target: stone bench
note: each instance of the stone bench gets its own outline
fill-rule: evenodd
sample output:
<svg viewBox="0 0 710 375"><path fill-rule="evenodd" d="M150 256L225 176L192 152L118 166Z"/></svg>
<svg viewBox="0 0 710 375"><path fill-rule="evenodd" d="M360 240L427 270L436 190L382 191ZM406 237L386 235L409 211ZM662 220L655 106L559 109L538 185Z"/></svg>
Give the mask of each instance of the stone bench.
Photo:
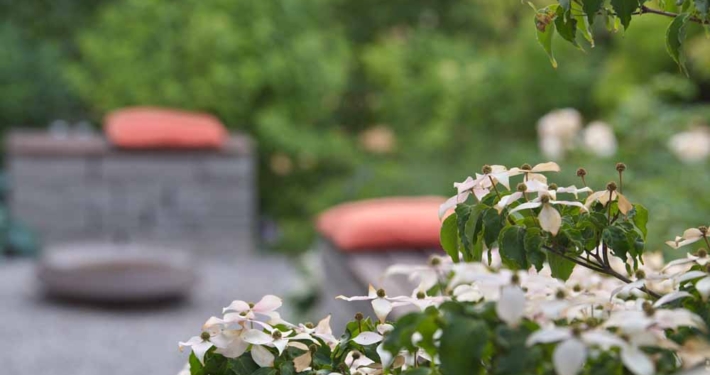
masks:
<svg viewBox="0 0 710 375"><path fill-rule="evenodd" d="M255 240L257 193L255 187L256 172L253 141L244 135L232 135L223 148L199 150L124 150L113 147L100 135L54 137L45 132L11 132L6 139L6 165L11 188L9 203L11 212L34 228L43 240L50 243L83 240L138 240L159 243L186 243L204 248L199 251L229 252L237 248L253 248Z"/></svg>

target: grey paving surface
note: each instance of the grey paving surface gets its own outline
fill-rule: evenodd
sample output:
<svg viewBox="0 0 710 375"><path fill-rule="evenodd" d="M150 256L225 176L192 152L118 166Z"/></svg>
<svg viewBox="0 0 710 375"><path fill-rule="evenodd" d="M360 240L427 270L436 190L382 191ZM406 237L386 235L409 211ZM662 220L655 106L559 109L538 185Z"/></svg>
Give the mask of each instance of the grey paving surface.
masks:
<svg viewBox="0 0 710 375"><path fill-rule="evenodd" d="M143 308L99 308L75 304L59 303L48 300L39 293L34 271L34 262L26 260L0 260L0 374L25 375L47 374L52 375L174 375L182 368L188 356L177 351L177 342L198 333L201 325L211 315L216 315L233 299L255 300L268 293L285 296L297 277L296 272L283 257L243 255L233 261L203 260L195 266L200 278L189 300L181 303ZM290 311L286 305L282 311L287 317Z"/></svg>

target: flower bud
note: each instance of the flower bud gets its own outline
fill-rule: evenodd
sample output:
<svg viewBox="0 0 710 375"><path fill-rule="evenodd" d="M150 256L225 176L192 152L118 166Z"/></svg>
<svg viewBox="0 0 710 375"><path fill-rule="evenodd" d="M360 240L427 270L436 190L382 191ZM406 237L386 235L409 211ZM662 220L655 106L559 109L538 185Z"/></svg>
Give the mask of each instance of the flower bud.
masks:
<svg viewBox="0 0 710 375"><path fill-rule="evenodd" d="M576 172L576 176L581 177L583 177L587 175L587 173L586 169L579 167Z"/></svg>
<svg viewBox="0 0 710 375"><path fill-rule="evenodd" d="M617 186L615 182L612 181L607 184L606 189L609 191L615 191L617 188Z"/></svg>
<svg viewBox="0 0 710 375"><path fill-rule="evenodd" d="M422 291L418 291L416 295L417 300L418 299L422 299L426 298L426 294Z"/></svg>
<svg viewBox="0 0 710 375"><path fill-rule="evenodd" d="M551 198L549 194L542 194L540 197L540 202L544 204L546 204L550 202Z"/></svg>
<svg viewBox="0 0 710 375"><path fill-rule="evenodd" d="M572 336L577 337L578 337L581 335L582 331L578 326L575 326L571 328L571 332Z"/></svg>
<svg viewBox="0 0 710 375"><path fill-rule="evenodd" d="M697 255L699 258L703 258L707 257L708 254L706 249L702 248L697 251Z"/></svg>
<svg viewBox="0 0 710 375"><path fill-rule="evenodd" d="M482 168L483 175L484 174L490 174L492 171L492 169L490 165L484 165Z"/></svg>
<svg viewBox="0 0 710 375"><path fill-rule="evenodd" d="M309 351L312 353L310 354L315 354L317 352L318 348L319 347L315 344L313 344L309 346Z"/></svg>
<svg viewBox="0 0 710 375"><path fill-rule="evenodd" d="M523 192L527 191L527 185L523 183L518 183L516 188L518 192Z"/></svg>
<svg viewBox="0 0 710 375"><path fill-rule="evenodd" d="M435 255L434 255L429 259L429 263L430 265L435 267L440 265L441 263L441 258Z"/></svg>
<svg viewBox="0 0 710 375"><path fill-rule="evenodd" d="M626 165L623 163L620 162L616 164L616 169L618 172L622 172L626 170Z"/></svg>
<svg viewBox="0 0 710 375"><path fill-rule="evenodd" d="M207 341L209 340L211 336L209 332L202 332L200 336L200 337L203 341Z"/></svg>
<svg viewBox="0 0 710 375"><path fill-rule="evenodd" d="M357 351L353 351L351 355L353 360L357 360L361 358L361 354Z"/></svg>
<svg viewBox="0 0 710 375"><path fill-rule="evenodd" d="M315 325L311 322L306 322L304 325L306 328L311 329L315 328Z"/></svg>
<svg viewBox="0 0 710 375"><path fill-rule="evenodd" d="M384 289L381 288L377 290L377 297L382 298L386 297L386 293Z"/></svg>
<svg viewBox="0 0 710 375"><path fill-rule="evenodd" d="M640 269L636 271L635 275L637 279L645 279L646 277L645 271L644 271Z"/></svg>
<svg viewBox="0 0 710 375"><path fill-rule="evenodd" d="M248 305L251 310L255 305L253 302L249 302Z"/></svg>
<svg viewBox="0 0 710 375"><path fill-rule="evenodd" d="M548 190L556 190L558 189L558 185L554 183L552 183L548 186Z"/></svg>
<svg viewBox="0 0 710 375"><path fill-rule="evenodd" d="M357 321L360 321L364 319L364 317L363 313L359 312L354 315L354 319Z"/></svg>
<svg viewBox="0 0 710 375"><path fill-rule="evenodd" d="M708 227L706 226L699 226L698 229L703 235L707 235L708 231Z"/></svg>
<svg viewBox="0 0 710 375"><path fill-rule="evenodd" d="M582 290L582 289L581 285L577 284L575 286L574 284L573 291L576 292L581 292Z"/></svg>
<svg viewBox="0 0 710 375"><path fill-rule="evenodd" d="M514 273L511 277L511 284L515 285L519 285L521 280L518 274Z"/></svg>
<svg viewBox="0 0 710 375"><path fill-rule="evenodd" d="M526 171L530 171L532 170L532 166L530 164L526 163L522 165L521 165L520 169Z"/></svg>
<svg viewBox="0 0 710 375"><path fill-rule="evenodd" d="M282 338L282 334L281 331L277 330L274 330L271 335L274 340L280 340Z"/></svg>

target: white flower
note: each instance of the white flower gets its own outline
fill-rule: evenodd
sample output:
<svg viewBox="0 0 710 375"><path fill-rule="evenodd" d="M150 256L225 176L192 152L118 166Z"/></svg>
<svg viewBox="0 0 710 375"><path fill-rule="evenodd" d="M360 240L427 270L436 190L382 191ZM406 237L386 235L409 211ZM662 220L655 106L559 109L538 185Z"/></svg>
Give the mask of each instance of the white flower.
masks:
<svg viewBox="0 0 710 375"><path fill-rule="evenodd" d="M669 148L674 155L684 163L696 163L705 160L710 154L710 133L706 127L701 127L693 130L676 134L671 137L668 143Z"/></svg>
<svg viewBox="0 0 710 375"><path fill-rule="evenodd" d="M457 301L464 302L477 302L483 299L483 295L481 291L477 285L462 284L455 287L453 291L453 295Z"/></svg>
<svg viewBox="0 0 710 375"><path fill-rule="evenodd" d="M362 296L346 297L341 295L336 297L336 299L341 299L347 301L363 301L367 300L371 301L371 304L376 315L381 323L384 323L388 314L392 311L393 306L393 302L401 301L405 301L410 298L405 296L393 297L388 297L383 289L376 290L372 285L369 285L368 296Z"/></svg>
<svg viewBox="0 0 710 375"><path fill-rule="evenodd" d="M554 236L556 236L561 226L562 220L560 214L552 205L564 205L580 207L582 210L587 211L587 208L579 202L567 201L559 201L553 200L550 196L545 194L530 202L522 204L510 211L511 214L521 210L537 208L543 206L538 216L541 228L546 231L550 232Z"/></svg>
<svg viewBox="0 0 710 375"><path fill-rule="evenodd" d="M571 186L558 188L556 191L558 193L569 193L574 194L576 200L577 198L578 200L578 194L585 192L589 194L593 193L593 192L590 187L585 187L580 189L573 185L571 185Z"/></svg>
<svg viewBox="0 0 710 375"><path fill-rule="evenodd" d="M611 126L603 122L595 121L590 124L585 128L583 136L584 144L587 150L600 157L609 157L614 155L617 150L617 141Z"/></svg>
<svg viewBox="0 0 710 375"><path fill-rule="evenodd" d="M570 108L566 108L553 111L540 118L537 125L538 138L541 151L548 157L554 159L559 159L563 157L565 152L574 146L574 140L582 126L582 119L580 114L577 110Z"/></svg>
<svg viewBox="0 0 710 375"><path fill-rule="evenodd" d="M356 337L351 340L357 343L364 346L370 345L381 342L384 338L384 335L394 329L393 325L387 324L379 324L377 327L377 332L373 332L369 331L359 333Z"/></svg>
<svg viewBox="0 0 710 375"><path fill-rule="evenodd" d="M684 231L683 235L680 237L676 237L674 241L667 241L666 244L675 249L694 243L706 238L710 235L706 226L702 226L697 228L690 228Z"/></svg>
<svg viewBox="0 0 710 375"><path fill-rule="evenodd" d="M257 314L260 315L270 317L272 313L282 306L282 301L279 297L272 295L265 295L257 304L251 304L244 301L238 300L233 301L229 306L224 308L223 312L231 311L235 312L240 316L247 319L254 319Z"/></svg>
<svg viewBox="0 0 710 375"><path fill-rule="evenodd" d="M305 333L318 338L322 339L324 342L332 347L336 345L339 341L333 334L331 329L330 324L331 315L329 315L320 321L315 327L311 328L307 327L306 325L300 324L297 330L300 333Z"/></svg>
<svg viewBox="0 0 710 375"><path fill-rule="evenodd" d="M571 329L567 327L552 327L539 330L531 334L526 341L526 346L530 346L540 343L545 343L562 342L557 345L553 354L553 364L558 375L576 375L582 367L588 355L588 348L596 346L606 350L613 346L622 347L624 344L623 340L606 331L599 330L581 331Z"/></svg>
<svg viewBox="0 0 710 375"><path fill-rule="evenodd" d="M385 277L392 275L408 275L410 280L418 280L419 282L418 290L426 291L438 284L445 274L447 272L451 269L452 263L449 258L445 259L438 256L432 256L427 265L395 265L388 267L385 273Z"/></svg>
<svg viewBox="0 0 710 375"><path fill-rule="evenodd" d="M707 301L710 296L710 275L704 272L700 271L691 271L678 276L677 277L677 281L680 283L696 279L700 279L695 284L695 288L701 296L703 301Z"/></svg>
<svg viewBox="0 0 710 375"><path fill-rule="evenodd" d="M251 352L253 360L261 367L272 367L275 357L266 347L272 347L277 349L279 355L281 355L287 346L293 346L308 350L308 347L301 343L290 342L294 340L308 340L317 343L308 333L301 333L291 336L294 332L288 331L283 332L277 329L270 327L266 327L266 332L256 329L250 329L245 331L242 335L242 339L247 343L252 344Z"/></svg>
<svg viewBox="0 0 710 375"><path fill-rule="evenodd" d="M670 268L682 265L687 265L691 263L694 263L701 266L706 266L710 261L710 257L709 257L706 249L700 249L696 255L688 253L686 258L677 259L668 263L663 269L664 271Z"/></svg>
<svg viewBox="0 0 710 375"><path fill-rule="evenodd" d="M599 201L604 207L609 202L617 200L618 206L619 211L625 215L634 207L628 200L625 196L615 190L613 191L606 190L602 190L591 194L588 196L585 202L585 206L589 209L594 202Z"/></svg>
<svg viewBox="0 0 710 375"><path fill-rule="evenodd" d="M560 166L554 162L545 162L547 163L542 163L532 166L525 164L519 168L517 167L513 168L512 167L508 173L510 177L518 175L523 174L525 183L527 183L532 180L535 180L547 185L547 178L541 173L546 172L560 172Z"/></svg>
<svg viewBox="0 0 710 375"><path fill-rule="evenodd" d="M510 285L502 287L500 297L496 305L496 312L499 318L507 324L511 326L516 326L524 316L526 300L525 293L518 285Z"/></svg>
<svg viewBox="0 0 710 375"><path fill-rule="evenodd" d="M231 339L225 335L224 335L220 326L212 324L213 318L207 321L203 327L203 331L200 336L193 336L185 342L179 342L179 350L181 351L186 347L191 347L192 351L199 361L204 365L204 357L207 351L214 346L218 348L226 348L230 343Z"/></svg>

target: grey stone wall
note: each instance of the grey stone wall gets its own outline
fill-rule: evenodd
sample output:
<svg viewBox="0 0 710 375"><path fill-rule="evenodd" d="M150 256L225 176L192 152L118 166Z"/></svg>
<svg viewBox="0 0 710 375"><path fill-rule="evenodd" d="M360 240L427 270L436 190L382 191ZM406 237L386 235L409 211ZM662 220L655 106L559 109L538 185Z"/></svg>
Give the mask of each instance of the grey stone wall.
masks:
<svg viewBox="0 0 710 375"><path fill-rule="evenodd" d="M240 251L254 247L257 197L255 186L255 163L252 143L247 137L234 135L224 149L197 151L174 150L132 151L112 148L100 137L55 139L44 134L32 133L14 133L8 136L6 165L11 186L10 205L12 214L25 221L38 232L45 243L87 240L146 241L187 245L202 253Z"/></svg>

